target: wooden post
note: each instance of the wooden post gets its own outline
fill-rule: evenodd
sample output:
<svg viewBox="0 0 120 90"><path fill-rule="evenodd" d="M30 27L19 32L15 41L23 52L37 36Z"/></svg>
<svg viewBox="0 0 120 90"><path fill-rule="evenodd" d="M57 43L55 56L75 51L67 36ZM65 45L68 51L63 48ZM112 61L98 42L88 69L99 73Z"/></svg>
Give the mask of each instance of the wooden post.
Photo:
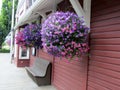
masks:
<svg viewBox="0 0 120 90"><path fill-rule="evenodd" d="M12 64L13 54L13 39L14 41L13 34L14 36L13 32L14 34L14 28L13 30L14 26L14 2L16 1L13 0L12 7L12 17L11 30L11 43L10 52L11 56L10 54L11 58L11 62Z"/></svg>
<svg viewBox="0 0 120 90"><path fill-rule="evenodd" d="M72 5L75 11L79 17L83 17L82 16L85 18L85 22L88 27L90 27L90 21L91 7L91 0L84 0L83 5L83 9L78 0L70 0L70 2Z"/></svg>
<svg viewBox="0 0 120 90"><path fill-rule="evenodd" d="M83 4L83 8L86 15L86 22L88 27L90 27L90 23L91 15L91 0L84 0Z"/></svg>

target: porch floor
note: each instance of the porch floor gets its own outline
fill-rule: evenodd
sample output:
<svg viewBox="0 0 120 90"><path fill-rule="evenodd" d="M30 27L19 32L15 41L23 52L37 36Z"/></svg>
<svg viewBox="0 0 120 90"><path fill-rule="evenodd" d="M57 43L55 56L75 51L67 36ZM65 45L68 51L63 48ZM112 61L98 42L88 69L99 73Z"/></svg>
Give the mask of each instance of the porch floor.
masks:
<svg viewBox="0 0 120 90"><path fill-rule="evenodd" d="M0 54L0 90L57 90L52 86L42 86L38 87L29 77L26 72L24 68L18 68L13 64L10 63L10 54Z"/></svg>

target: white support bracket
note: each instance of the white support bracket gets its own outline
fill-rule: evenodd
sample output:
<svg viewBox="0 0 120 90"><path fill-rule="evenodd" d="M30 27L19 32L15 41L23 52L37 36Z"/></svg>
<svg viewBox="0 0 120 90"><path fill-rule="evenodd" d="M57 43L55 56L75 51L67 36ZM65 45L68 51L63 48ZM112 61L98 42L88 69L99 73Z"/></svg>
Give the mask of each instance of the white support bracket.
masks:
<svg viewBox="0 0 120 90"><path fill-rule="evenodd" d="M83 4L83 8L86 15L86 22L88 27L90 27L91 14L91 0L84 0Z"/></svg>
<svg viewBox="0 0 120 90"><path fill-rule="evenodd" d="M57 5L56 0L54 0L52 13L56 12L57 8Z"/></svg>
<svg viewBox="0 0 120 90"><path fill-rule="evenodd" d="M83 9L78 0L70 0L70 2L72 5L75 11L79 17L83 17L82 16L85 18L85 22L88 27L90 27L90 23L91 13L91 0L84 0L83 3Z"/></svg>
<svg viewBox="0 0 120 90"><path fill-rule="evenodd" d="M43 21L47 18L46 14L41 12L36 12L43 17Z"/></svg>

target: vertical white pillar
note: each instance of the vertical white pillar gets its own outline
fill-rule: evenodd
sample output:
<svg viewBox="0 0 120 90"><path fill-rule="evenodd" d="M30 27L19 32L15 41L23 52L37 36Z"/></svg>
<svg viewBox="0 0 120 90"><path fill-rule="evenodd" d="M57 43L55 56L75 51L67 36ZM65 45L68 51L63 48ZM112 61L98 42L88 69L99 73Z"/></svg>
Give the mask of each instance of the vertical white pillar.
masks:
<svg viewBox="0 0 120 90"><path fill-rule="evenodd" d="M12 17L11 30L11 43L10 52L11 56L10 54L11 58L11 62L12 64L13 54L13 43L14 37L13 39L14 31L14 0L13 0L12 5Z"/></svg>

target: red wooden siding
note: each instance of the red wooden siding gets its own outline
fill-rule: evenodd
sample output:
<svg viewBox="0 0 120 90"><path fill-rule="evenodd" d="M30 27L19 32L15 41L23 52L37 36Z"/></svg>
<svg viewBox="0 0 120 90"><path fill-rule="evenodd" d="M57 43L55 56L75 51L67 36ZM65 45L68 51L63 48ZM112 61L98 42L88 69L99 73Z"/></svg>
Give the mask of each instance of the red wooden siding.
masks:
<svg viewBox="0 0 120 90"><path fill-rule="evenodd" d="M85 58L84 58L80 60L76 60L74 59L70 61L64 58L55 58L54 64L52 65L54 65L53 78L53 84L56 86L57 90L86 90L87 77L87 73L88 59L86 56ZM74 12L74 9L73 9L71 4L70 4L69 0L65 0L59 4L58 7L58 11L69 11ZM78 0L81 2L82 2L82 0Z"/></svg>
<svg viewBox="0 0 120 90"><path fill-rule="evenodd" d="M39 50L39 57L42 58L43 58L50 61L51 63L53 60L53 56L49 55L48 53L43 50Z"/></svg>
<svg viewBox="0 0 120 90"><path fill-rule="evenodd" d="M74 59L70 61L64 58L57 58L55 59L54 68L54 77L53 82L54 84L57 88L57 90L86 90L86 82L87 78L86 80L87 74L87 66L88 58L84 57L84 58L77 60L78 59Z"/></svg>
<svg viewBox="0 0 120 90"><path fill-rule="evenodd" d="M91 30L91 48L89 64L88 81L88 90L120 90L120 0L92 0L92 13Z"/></svg>
<svg viewBox="0 0 120 90"><path fill-rule="evenodd" d="M81 59L78 60L77 58L70 61L64 58L54 58L53 60L53 57L49 55L42 50L40 50L36 52L40 54L36 56L42 58L43 58L52 62L53 69L52 70L52 83L57 89L58 90L86 90L87 77L87 73L88 59L86 56ZM30 61L32 66L32 62L33 64L36 57L32 56L31 55L31 59Z"/></svg>
<svg viewBox="0 0 120 90"><path fill-rule="evenodd" d="M34 55L33 57L32 52L32 48L30 48L30 66L32 66L36 57L38 57L38 50L35 51L37 52L35 57Z"/></svg>
<svg viewBox="0 0 120 90"><path fill-rule="evenodd" d="M52 56L48 54L43 50L39 49L37 49L36 52L36 56L34 56L32 55L32 51L31 49L31 54L30 59L31 57L30 61L30 65L31 65L35 62L34 61L37 57L42 58L51 62L53 61L53 56Z"/></svg>

